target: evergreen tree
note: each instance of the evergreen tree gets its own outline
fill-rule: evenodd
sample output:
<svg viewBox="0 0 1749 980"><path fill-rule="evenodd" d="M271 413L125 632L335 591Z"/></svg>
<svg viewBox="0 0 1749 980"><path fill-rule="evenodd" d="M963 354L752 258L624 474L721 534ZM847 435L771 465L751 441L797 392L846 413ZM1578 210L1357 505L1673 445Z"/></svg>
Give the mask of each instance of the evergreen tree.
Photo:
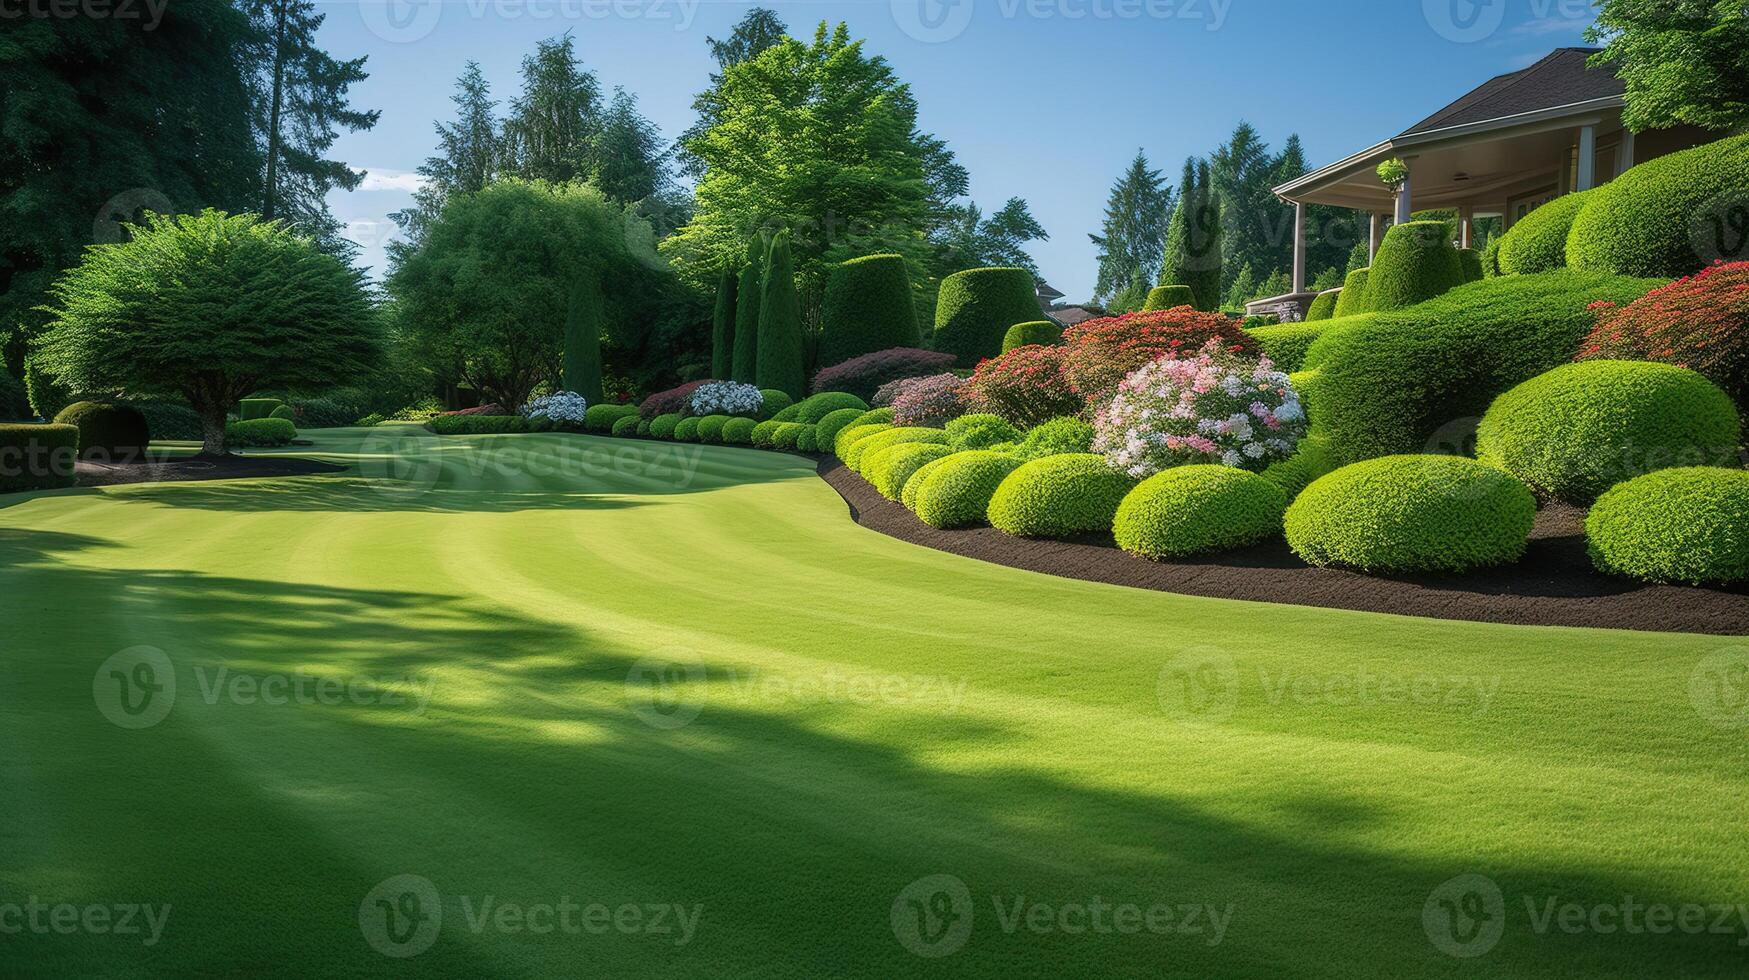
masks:
<svg viewBox="0 0 1749 980"><path fill-rule="evenodd" d="M784 229L773 237L765 266L758 324L756 383L760 388L780 390L797 401L806 395L805 355L800 308L790 250L790 234Z"/></svg>
<svg viewBox="0 0 1749 980"><path fill-rule="evenodd" d="M489 86L477 62L469 61L456 83L456 92L450 99L457 109L454 123L436 123L440 155L429 157L417 170L424 179L421 188L414 193L414 206L390 215L404 231L407 241L389 243L390 260L396 264L423 241L425 231L452 195L478 192L499 175L504 162L504 145Z"/></svg>
<svg viewBox="0 0 1749 980"><path fill-rule="evenodd" d="M1101 234L1088 236L1100 250L1093 300L1100 303L1141 285L1143 294L1164 261L1166 232L1172 211L1173 195L1158 171L1149 168L1144 152L1139 150L1127 171L1113 186L1106 208Z"/></svg>
<svg viewBox="0 0 1749 980"><path fill-rule="evenodd" d="M1224 268L1233 276L1245 266L1273 269L1292 260L1293 208L1273 196L1278 162L1252 125L1241 120L1226 143L1210 155L1210 173L1213 189L1221 201L1223 221L1221 244Z"/></svg>
<svg viewBox="0 0 1749 980"><path fill-rule="evenodd" d="M1257 281L1252 267L1248 262L1234 279L1227 293L1225 308L1242 310L1246 304L1257 297Z"/></svg>
<svg viewBox="0 0 1749 980"><path fill-rule="evenodd" d="M771 242L762 233L748 242L737 288L736 323L732 363L732 380L743 383L754 383L756 379L759 325L766 254Z"/></svg>
<svg viewBox="0 0 1749 980"><path fill-rule="evenodd" d="M941 251L935 270L938 277L971 268L998 266L1024 268L1038 278L1037 264L1024 249L1026 242L1049 239L1049 235L1030 213L1029 207L1022 198L1010 198L1001 209L986 218L974 202L949 205L949 221L939 228L937 243Z"/></svg>
<svg viewBox="0 0 1749 980"><path fill-rule="evenodd" d="M506 170L510 175L561 184L588 177L593 173L593 149L600 126L600 87L595 75L581 66L571 34L539 41L535 54L524 58L522 65L523 88L504 124Z"/></svg>
<svg viewBox="0 0 1749 980"><path fill-rule="evenodd" d="M726 264L722 271L716 294L713 315L712 354L710 378L725 379L732 375L735 344L738 272L734 266Z"/></svg>
<svg viewBox="0 0 1749 980"><path fill-rule="evenodd" d="M748 60L785 39L787 27L774 11L756 6L748 11L733 28L729 37L721 41L707 35L706 42L719 70L710 76L710 88L696 96L692 105L699 117L681 136L677 143L681 171L694 178L703 175L704 163L685 148L720 120L719 94L723 79L722 71Z"/></svg>
<svg viewBox="0 0 1749 980"><path fill-rule="evenodd" d="M563 389L581 394L588 404L597 404L603 400L600 340L603 324L602 298L600 282L594 273L584 273L578 277L569 302L565 325L564 348Z"/></svg>
<svg viewBox="0 0 1749 980"><path fill-rule="evenodd" d="M1186 161L1176 209L1168 231L1166 257L1160 285L1189 285L1197 299L1197 309L1210 311L1218 309L1223 295L1221 291L1222 275L1222 201L1212 185L1209 163L1191 158Z"/></svg>
<svg viewBox="0 0 1749 980"><path fill-rule="evenodd" d="M618 87L600 121L600 128L592 150L592 178L609 198L627 204L637 204L667 189L670 182L667 155L657 126L637 111L637 97Z"/></svg>

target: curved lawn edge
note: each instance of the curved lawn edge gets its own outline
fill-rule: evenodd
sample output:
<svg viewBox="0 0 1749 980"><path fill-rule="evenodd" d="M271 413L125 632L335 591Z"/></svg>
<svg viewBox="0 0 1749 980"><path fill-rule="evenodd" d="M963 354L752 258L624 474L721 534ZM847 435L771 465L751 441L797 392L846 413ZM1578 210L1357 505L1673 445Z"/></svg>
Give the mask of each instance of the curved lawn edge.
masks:
<svg viewBox="0 0 1749 980"><path fill-rule="evenodd" d="M1527 554L1519 564L1498 570L1459 576L1377 577L1339 569L1308 567L1280 540L1200 559L1155 563L1117 550L1109 535L1070 541L1020 539L988 527L944 531L927 526L899 503L888 500L834 457L820 457L815 471L847 504L851 518L863 527L915 545L1024 570L1082 580L1203 597L1264 602L1463 621L1725 635L1749 634L1749 589L1726 590L1642 584L1597 573L1586 556L1581 510L1556 507L1541 511Z"/></svg>

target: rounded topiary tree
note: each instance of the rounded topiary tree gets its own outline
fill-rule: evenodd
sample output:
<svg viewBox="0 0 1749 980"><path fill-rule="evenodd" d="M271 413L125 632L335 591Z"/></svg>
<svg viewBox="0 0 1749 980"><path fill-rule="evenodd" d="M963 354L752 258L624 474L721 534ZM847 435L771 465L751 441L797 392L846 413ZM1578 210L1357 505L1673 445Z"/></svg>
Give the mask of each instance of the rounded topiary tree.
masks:
<svg viewBox="0 0 1749 980"><path fill-rule="evenodd" d="M1004 334L1000 352L1004 354L1018 347L1029 346L1048 346L1058 343L1062 336L1062 328L1056 322L1049 320L1037 320L1013 324Z"/></svg>
<svg viewBox="0 0 1749 980"><path fill-rule="evenodd" d="M1563 365L1512 388L1497 398L1477 428L1476 457L1505 469L1537 491L1576 504L1588 504L1614 484L1661 468L1722 464L1732 461L1739 443L1740 424L1735 404L1725 392L1693 370L1652 362L1595 360Z"/></svg>
<svg viewBox="0 0 1749 980"><path fill-rule="evenodd" d="M921 341L908 269L903 255L879 254L852 259L834 266L829 274L822 303L818 363L830 366L861 355L897 347L918 347Z"/></svg>
<svg viewBox="0 0 1749 980"><path fill-rule="evenodd" d="M1182 466L1163 471L1140 483L1124 498L1114 517L1113 530L1119 548L1155 560L1247 546L1280 532L1287 496L1278 486L1256 474L1231 467L1207 464Z"/></svg>
<svg viewBox="0 0 1749 980"><path fill-rule="evenodd" d="M796 289L788 230L783 230L774 237L767 260L761 296L756 357L755 383L761 388L784 392L793 400L805 396L807 384L799 297Z"/></svg>
<svg viewBox="0 0 1749 980"><path fill-rule="evenodd" d="M1598 570L1656 582L1727 583L1749 580L1749 473L1739 469L1694 467L1663 470L1622 483L1601 496L1587 515L1586 530L1591 557Z"/></svg>
<svg viewBox="0 0 1749 980"><path fill-rule="evenodd" d="M147 420L139 410L130 406L104 402L82 401L68 406L54 417L53 424L74 426L79 431L79 454L82 459L109 461L137 459L145 450L150 438Z"/></svg>
<svg viewBox="0 0 1749 980"><path fill-rule="evenodd" d="M364 290L363 275L281 224L210 210L194 215L148 216L144 225L130 227L127 242L95 246L51 288L50 322L35 351L42 367L78 391L124 391L137 396L181 396L201 415L205 454L227 452L226 413L243 396L260 388L321 389L362 379L380 358L378 317Z"/></svg>
<svg viewBox="0 0 1749 980"><path fill-rule="evenodd" d="M1143 312L1172 309L1181 306L1196 306L1196 298L1191 286L1174 284L1153 287L1149 292L1142 308Z"/></svg>
<svg viewBox="0 0 1749 980"><path fill-rule="evenodd" d="M1569 233L1580 211L1590 200L1595 191L1586 191L1558 197L1536 208L1518 220L1500 239L1497 261L1501 274L1533 274L1567 266L1566 252Z"/></svg>
<svg viewBox="0 0 1749 980"><path fill-rule="evenodd" d="M1745 236L1740 217L1749 202L1749 135L1741 135L1646 161L1594 190L1573 224L1567 240L1567 263L1572 268L1639 276L1671 278L1688 275L1718 260L1749 259L1749 236Z"/></svg>
<svg viewBox="0 0 1749 980"><path fill-rule="evenodd" d="M931 464L921 473L922 483L914 490L907 486L906 491L912 498L910 505L921 520L936 528L954 528L986 523L990 500L1004 480L1026 462L1021 456L991 451L975 450L955 453Z"/></svg>
<svg viewBox="0 0 1749 980"><path fill-rule="evenodd" d="M1347 275L1337 301L1333 316L1338 318L1367 312L1371 309L1368 303L1367 290L1370 273L1370 267L1353 270Z"/></svg>
<svg viewBox="0 0 1749 980"><path fill-rule="evenodd" d="M1014 324L1037 319L1039 311L1032 274L1021 268L980 268L955 273L942 280L938 297L933 346L938 351L954 354L960 367L970 367L982 359L998 356L1006 330Z"/></svg>
<svg viewBox="0 0 1749 980"><path fill-rule="evenodd" d="M1373 311L1388 311L1410 306L1438 296L1463 282L1460 261L1449 237L1449 225L1442 221L1413 221L1391 227L1387 233L1370 270L1368 291L1369 303Z"/></svg>

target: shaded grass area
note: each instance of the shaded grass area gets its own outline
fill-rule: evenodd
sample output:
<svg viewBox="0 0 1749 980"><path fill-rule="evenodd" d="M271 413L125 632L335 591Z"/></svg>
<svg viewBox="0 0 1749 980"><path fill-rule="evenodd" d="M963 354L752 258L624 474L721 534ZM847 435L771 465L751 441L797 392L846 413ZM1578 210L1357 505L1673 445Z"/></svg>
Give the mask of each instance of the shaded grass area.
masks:
<svg viewBox="0 0 1749 980"><path fill-rule="evenodd" d="M1746 925L1728 933L1538 932L1528 908L1746 902L1745 740L1690 690L1731 643L1720 638L1466 624L1156 594L1034 575L909 546L854 526L805 460L721 448L634 446L578 437L480 437L390 446L367 430L318 433L315 454L352 467L339 477L115 488L27 497L0 511L0 612L9 624L0 709L0 901L170 905L159 943L88 932L4 935L6 971L30 975L829 976L1741 976ZM568 898L581 905L680 906L699 915L690 939L638 928L566 935L473 920L485 901L531 908ZM1079 933L1004 923L1014 904L1211 907L1230 916L1223 933ZM385 958L361 929L360 907L380 881L407 873L430 879L444 914L434 942L413 957ZM1483 874L1504 896L1501 938L1478 959L1451 958L1429 940L1422 913L1444 881ZM144 645L164 651L178 684L173 707L160 723L132 731L109 722L94 691L108 657ZM963 947L937 959L915 955L894 932L893 906L929 875L957 878L973 903ZM267 704L225 685L237 678L319 678L365 697ZM569 438L594 467L530 468Z"/></svg>

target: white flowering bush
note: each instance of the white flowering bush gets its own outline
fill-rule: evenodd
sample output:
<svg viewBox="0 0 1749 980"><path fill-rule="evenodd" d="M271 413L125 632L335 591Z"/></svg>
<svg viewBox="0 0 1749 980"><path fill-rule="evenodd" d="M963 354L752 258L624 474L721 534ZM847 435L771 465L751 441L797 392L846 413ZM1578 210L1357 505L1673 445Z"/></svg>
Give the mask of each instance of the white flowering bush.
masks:
<svg viewBox="0 0 1749 980"><path fill-rule="evenodd" d="M1093 450L1104 455L1110 465L1139 480L1166 469L1187 464L1214 463L1256 471L1291 455L1306 432L1306 419L1298 396L1285 373L1278 371L1267 357L1253 358L1229 351L1215 338L1191 356L1161 358L1129 374L1110 403L1097 414Z"/></svg>
<svg viewBox="0 0 1749 980"><path fill-rule="evenodd" d="M698 416L719 415L754 417L760 413L764 399L756 385L724 381L716 381L699 386L691 395L689 405L691 413Z"/></svg>
<svg viewBox="0 0 1749 980"><path fill-rule="evenodd" d="M554 393L533 399L523 406L522 415L527 418L544 417L555 423L583 425L588 401L579 393L568 391L559 391Z"/></svg>

